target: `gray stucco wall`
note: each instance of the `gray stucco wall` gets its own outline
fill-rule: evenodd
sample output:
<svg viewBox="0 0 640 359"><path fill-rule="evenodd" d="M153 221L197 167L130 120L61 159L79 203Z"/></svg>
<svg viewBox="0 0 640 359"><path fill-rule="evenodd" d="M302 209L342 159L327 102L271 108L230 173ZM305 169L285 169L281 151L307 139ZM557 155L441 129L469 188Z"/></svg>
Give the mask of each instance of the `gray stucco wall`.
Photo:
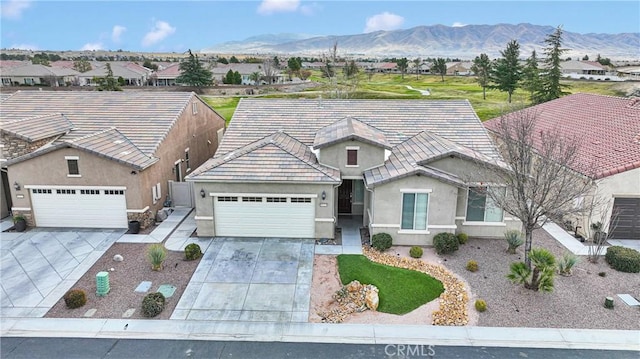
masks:
<svg viewBox="0 0 640 359"><path fill-rule="evenodd" d="M384 148L361 142L348 140L348 141L341 142L325 148L320 148L319 159L320 163L339 169L343 177L346 176L361 176L364 171L370 168L379 166L383 164L385 159L385 153ZM347 147L358 147L358 166L347 166Z"/></svg>
<svg viewBox="0 0 640 359"><path fill-rule="evenodd" d="M214 197L210 196L211 193L224 193L230 195L234 193L245 194L255 193L264 194L299 194L318 195L315 199L315 232L316 238L334 238L335 234L335 218L333 213L334 201L334 186L330 184L303 184L271 183L225 183L203 182L194 181L194 191L198 194L202 188L207 195L203 199L199 194L195 196L196 198L196 220L198 236L215 236L214 215ZM326 201L321 199L322 191L326 192Z"/></svg>

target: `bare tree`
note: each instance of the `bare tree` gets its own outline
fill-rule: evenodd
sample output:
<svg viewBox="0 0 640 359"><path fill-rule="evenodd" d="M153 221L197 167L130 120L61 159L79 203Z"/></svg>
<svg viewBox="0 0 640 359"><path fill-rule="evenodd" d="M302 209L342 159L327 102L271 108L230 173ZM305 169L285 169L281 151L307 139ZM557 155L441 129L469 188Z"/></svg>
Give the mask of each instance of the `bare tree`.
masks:
<svg viewBox="0 0 640 359"><path fill-rule="evenodd" d="M537 115L534 110L527 109L503 115L487 126L498 138L498 147L510 171L494 171L498 183L507 187L506 191L488 190L488 194L493 201L506 212L520 220L525 234L525 263L530 270L531 264L529 256L532 246L532 234L534 229L550 220L559 220L564 217L581 215L589 212L596 202L590 202L580 206L575 205L576 199L587 196L594 188L595 166L585 166L579 162L578 157L580 146L580 139L560 137L559 132L553 129L542 129L536 126Z"/></svg>
<svg viewBox="0 0 640 359"><path fill-rule="evenodd" d="M602 255L604 254L607 241L618 224L618 211L612 208L612 203L610 202L604 206L600 206L600 197L594 195L591 200L594 204L589 206L588 220L585 230L587 237L592 239L593 244L588 246L588 252L587 257L590 262L597 263Z"/></svg>
<svg viewBox="0 0 640 359"><path fill-rule="evenodd" d="M422 65L422 60L419 58L417 58L412 61L413 67L412 67L416 75L416 80L420 79L419 78Z"/></svg>
<svg viewBox="0 0 640 359"><path fill-rule="evenodd" d="M272 84L278 74L276 67L275 67L272 59L268 58L267 58L263 61L262 66L262 70L264 74L264 77L263 77L268 84Z"/></svg>

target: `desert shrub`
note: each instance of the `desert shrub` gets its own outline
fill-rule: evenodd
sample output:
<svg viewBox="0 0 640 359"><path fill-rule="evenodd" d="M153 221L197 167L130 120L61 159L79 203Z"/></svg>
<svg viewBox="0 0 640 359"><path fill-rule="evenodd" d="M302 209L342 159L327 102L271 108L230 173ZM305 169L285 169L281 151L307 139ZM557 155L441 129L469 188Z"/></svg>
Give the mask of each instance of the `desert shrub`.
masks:
<svg viewBox="0 0 640 359"><path fill-rule="evenodd" d="M571 253L567 252L560 259L557 264L558 274L565 276L570 276L572 268L579 262L579 258L575 255Z"/></svg>
<svg viewBox="0 0 640 359"><path fill-rule="evenodd" d="M199 245L195 243L191 243L186 246L184 251L186 260L195 260L201 257L202 255L201 249Z"/></svg>
<svg viewBox="0 0 640 359"><path fill-rule="evenodd" d="M142 312L145 317L154 317L161 313L164 308L165 304L165 298L163 294L159 292L153 292L148 294L143 298L142 305Z"/></svg>
<svg viewBox="0 0 640 359"><path fill-rule="evenodd" d="M392 245L392 236L387 233L377 233L372 236L372 241L371 239L372 247L382 252L390 248Z"/></svg>
<svg viewBox="0 0 640 359"><path fill-rule="evenodd" d="M409 251L410 256L413 258L421 258L423 254L423 250L421 247L417 246L412 246Z"/></svg>
<svg viewBox="0 0 640 359"><path fill-rule="evenodd" d="M542 248L533 248L530 252L529 257L533 270L527 266L524 262L515 262L510 265L510 272L506 277L514 283L523 284L525 288L537 291L549 292L553 291L554 285L554 279L556 264L555 258L549 250Z"/></svg>
<svg viewBox="0 0 640 359"><path fill-rule="evenodd" d="M478 312L482 312L486 311L487 307L486 301L481 299L477 299L475 302L475 307Z"/></svg>
<svg viewBox="0 0 640 359"><path fill-rule="evenodd" d="M459 244L463 244L467 243L468 239L468 235L466 233L460 232L462 233L458 233L457 236L459 243Z"/></svg>
<svg viewBox="0 0 640 359"><path fill-rule="evenodd" d="M477 261L473 260L469 260L466 265L466 269L471 272L476 272L478 269L478 265Z"/></svg>
<svg viewBox="0 0 640 359"><path fill-rule="evenodd" d="M613 309L614 307L614 302L612 297L606 297L604 303L604 307L608 309Z"/></svg>
<svg viewBox="0 0 640 359"><path fill-rule="evenodd" d="M600 272L597 274L601 277L606 277L606 272Z"/></svg>
<svg viewBox="0 0 640 359"><path fill-rule="evenodd" d="M606 250L605 258L608 264L614 269L621 272L636 273L640 272L640 252L633 249L620 246L611 246Z"/></svg>
<svg viewBox="0 0 640 359"><path fill-rule="evenodd" d="M72 289L65 293L64 298L63 296L67 308L73 309L81 307L85 305L87 300L85 291L80 289Z"/></svg>
<svg viewBox="0 0 640 359"><path fill-rule="evenodd" d="M438 255L439 254L444 254L451 253L459 249L459 242L457 236L451 233L442 232L444 233L439 233L435 235L433 241L434 247Z"/></svg>
<svg viewBox="0 0 640 359"><path fill-rule="evenodd" d="M508 243L508 247L507 252L510 254L514 254L516 253L516 249L524 243L523 233L517 230L509 230L504 233L505 238Z"/></svg>
<svg viewBox="0 0 640 359"><path fill-rule="evenodd" d="M167 256L166 250L162 244L158 243L148 246L147 256L152 266L152 270L158 271L162 269L162 265L165 260Z"/></svg>

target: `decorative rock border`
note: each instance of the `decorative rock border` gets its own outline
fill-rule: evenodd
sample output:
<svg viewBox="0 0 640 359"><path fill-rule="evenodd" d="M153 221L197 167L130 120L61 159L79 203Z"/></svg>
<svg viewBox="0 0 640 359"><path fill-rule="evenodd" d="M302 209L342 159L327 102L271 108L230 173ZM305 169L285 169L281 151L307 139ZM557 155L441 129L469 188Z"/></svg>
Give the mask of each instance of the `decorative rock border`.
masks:
<svg viewBox="0 0 640 359"><path fill-rule="evenodd" d="M440 295L440 309L433 313L432 325L455 326L463 326L468 324L469 318L467 306L469 299L464 283L458 279L455 275L445 268L441 266L427 263L419 259L398 257L380 252L367 246L363 246L363 254L372 261L391 266L423 272L442 282L445 291Z"/></svg>

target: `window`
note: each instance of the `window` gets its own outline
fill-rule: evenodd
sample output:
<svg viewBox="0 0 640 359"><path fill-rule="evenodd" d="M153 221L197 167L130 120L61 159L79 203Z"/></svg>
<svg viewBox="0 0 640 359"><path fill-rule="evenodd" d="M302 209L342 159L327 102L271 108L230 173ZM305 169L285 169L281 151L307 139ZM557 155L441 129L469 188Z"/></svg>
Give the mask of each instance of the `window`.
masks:
<svg viewBox="0 0 640 359"><path fill-rule="evenodd" d="M356 203L363 203L364 201L364 184L362 180L355 180L353 181L354 185L354 193L353 202Z"/></svg>
<svg viewBox="0 0 640 359"><path fill-rule="evenodd" d="M503 218L503 210L499 208L487 193L488 187L473 187L469 189L468 195L466 219L468 221L493 222L502 222ZM502 188L497 190L506 190ZM497 189L488 189L492 191Z"/></svg>
<svg viewBox="0 0 640 359"><path fill-rule="evenodd" d="M403 193L402 210L401 229L416 230L427 230L427 217L428 197L428 193Z"/></svg>
<svg viewBox="0 0 640 359"><path fill-rule="evenodd" d="M58 194L75 194L76 192L75 190L69 189L57 189L56 192Z"/></svg>
<svg viewBox="0 0 640 359"><path fill-rule="evenodd" d="M156 185L152 187L152 195L153 203L155 204L161 197L161 187L160 183L157 183Z"/></svg>
<svg viewBox="0 0 640 359"><path fill-rule="evenodd" d="M93 195L99 195L100 193L100 191L96 189L81 189L80 192L80 194Z"/></svg>
<svg viewBox="0 0 640 359"><path fill-rule="evenodd" d="M198 109L197 104L198 103L194 102L192 104L192 112L194 115L198 113Z"/></svg>
<svg viewBox="0 0 640 359"><path fill-rule="evenodd" d="M104 194L107 195L124 195L124 190L104 190Z"/></svg>
<svg viewBox="0 0 640 359"><path fill-rule="evenodd" d="M32 189L32 193L36 194L52 194L52 190L50 189Z"/></svg>
<svg viewBox="0 0 640 359"><path fill-rule="evenodd" d="M260 197L242 197L242 202L262 202L262 198Z"/></svg>
<svg viewBox="0 0 640 359"><path fill-rule="evenodd" d="M266 202L271 203L286 203L287 201L286 197L267 197L266 200Z"/></svg>
<svg viewBox="0 0 640 359"><path fill-rule="evenodd" d="M291 198L291 203L311 203L311 198L302 198L295 197Z"/></svg>
<svg viewBox="0 0 640 359"><path fill-rule="evenodd" d="M186 169L188 172L191 168L190 165L189 148L185 149L185 161Z"/></svg>
<svg viewBox="0 0 640 359"><path fill-rule="evenodd" d="M347 149L347 165L350 166L357 166L358 164L358 150L356 149Z"/></svg>
<svg viewBox="0 0 640 359"><path fill-rule="evenodd" d="M68 174L69 175L73 176L76 175L80 175L79 171L78 160L77 158L67 158Z"/></svg>
<svg viewBox="0 0 640 359"><path fill-rule="evenodd" d="M222 197L217 197L217 201L220 202L238 202L238 197L234 197L224 196Z"/></svg>

